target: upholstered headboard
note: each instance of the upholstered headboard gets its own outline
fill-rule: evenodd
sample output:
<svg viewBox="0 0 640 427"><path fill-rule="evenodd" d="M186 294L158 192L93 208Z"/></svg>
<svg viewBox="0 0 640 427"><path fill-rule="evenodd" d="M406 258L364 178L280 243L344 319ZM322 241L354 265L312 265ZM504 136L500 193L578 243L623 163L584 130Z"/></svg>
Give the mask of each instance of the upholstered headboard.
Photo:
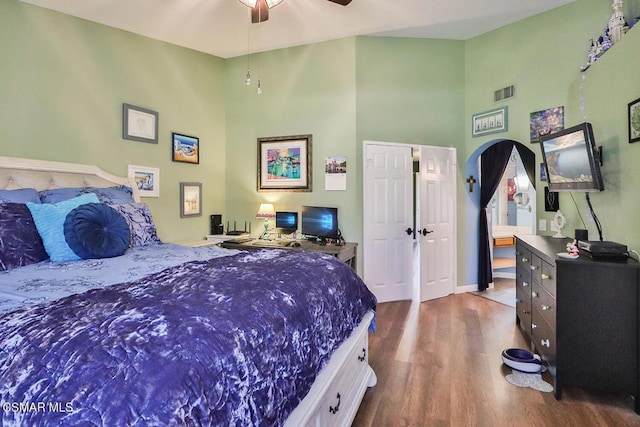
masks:
<svg viewBox="0 0 640 427"><path fill-rule="evenodd" d="M133 197L136 202L140 202L140 195L135 181L131 178L112 175L93 165L87 165L81 164L0 156L0 189L9 189L34 188L39 191L50 189L70 187L109 187L117 185L125 185L131 187L133 192Z"/></svg>

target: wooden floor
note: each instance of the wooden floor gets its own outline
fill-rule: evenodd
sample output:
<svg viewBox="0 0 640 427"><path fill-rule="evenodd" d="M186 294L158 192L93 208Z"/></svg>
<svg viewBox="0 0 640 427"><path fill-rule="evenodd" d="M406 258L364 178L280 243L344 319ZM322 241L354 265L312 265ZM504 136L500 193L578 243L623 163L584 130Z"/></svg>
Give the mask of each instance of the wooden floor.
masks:
<svg viewBox="0 0 640 427"><path fill-rule="evenodd" d="M515 312L513 308L470 294L458 294L415 305L408 301L378 304L377 331L370 335L370 363L378 378L378 384L367 391L352 426L581 426L640 426L640 417L633 412L633 401L631 397L592 392L574 388L563 388L563 399L557 402L552 394L512 385L503 378L512 371L502 364L500 355L503 349L513 347L528 348L522 335L515 325ZM543 378L551 384L552 379L545 374Z"/></svg>

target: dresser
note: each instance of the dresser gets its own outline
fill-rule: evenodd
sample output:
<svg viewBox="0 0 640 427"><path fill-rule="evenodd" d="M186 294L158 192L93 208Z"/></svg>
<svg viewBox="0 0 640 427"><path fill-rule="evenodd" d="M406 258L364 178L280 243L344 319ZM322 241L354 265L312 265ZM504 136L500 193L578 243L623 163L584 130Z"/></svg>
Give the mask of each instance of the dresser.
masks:
<svg viewBox="0 0 640 427"><path fill-rule="evenodd" d="M516 323L545 363L553 376L555 397L561 399L563 386L574 386L635 396L635 411L640 414L640 331L639 327L640 287L640 264L634 260L618 261L593 260L584 256L574 259L559 258L556 254L566 252L566 244L571 240L532 235L534 236L516 236Z"/></svg>

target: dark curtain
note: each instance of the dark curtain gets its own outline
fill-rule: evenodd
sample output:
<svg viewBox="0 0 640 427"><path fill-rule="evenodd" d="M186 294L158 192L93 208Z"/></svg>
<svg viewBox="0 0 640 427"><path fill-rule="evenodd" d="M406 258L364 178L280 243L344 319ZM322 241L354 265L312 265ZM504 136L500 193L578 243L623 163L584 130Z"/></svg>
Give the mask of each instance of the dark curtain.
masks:
<svg viewBox="0 0 640 427"><path fill-rule="evenodd" d="M523 145L514 141L507 140L495 144L483 152L481 156L481 177L480 184L481 198L479 222L479 240L478 291L484 291L493 280L492 273L492 264L489 240L487 213L486 209L494 194L497 189L510 157L514 146L518 151L523 162L526 172L531 183L535 187L535 154Z"/></svg>

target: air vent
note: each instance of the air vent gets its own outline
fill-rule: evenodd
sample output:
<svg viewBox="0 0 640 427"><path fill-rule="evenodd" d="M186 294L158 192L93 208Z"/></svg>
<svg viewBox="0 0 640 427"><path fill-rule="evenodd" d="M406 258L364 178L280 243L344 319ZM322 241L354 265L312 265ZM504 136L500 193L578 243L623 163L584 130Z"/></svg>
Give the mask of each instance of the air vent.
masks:
<svg viewBox="0 0 640 427"><path fill-rule="evenodd" d="M495 91L494 94L494 102L495 102L510 98L515 96L515 86L511 85L504 88Z"/></svg>

